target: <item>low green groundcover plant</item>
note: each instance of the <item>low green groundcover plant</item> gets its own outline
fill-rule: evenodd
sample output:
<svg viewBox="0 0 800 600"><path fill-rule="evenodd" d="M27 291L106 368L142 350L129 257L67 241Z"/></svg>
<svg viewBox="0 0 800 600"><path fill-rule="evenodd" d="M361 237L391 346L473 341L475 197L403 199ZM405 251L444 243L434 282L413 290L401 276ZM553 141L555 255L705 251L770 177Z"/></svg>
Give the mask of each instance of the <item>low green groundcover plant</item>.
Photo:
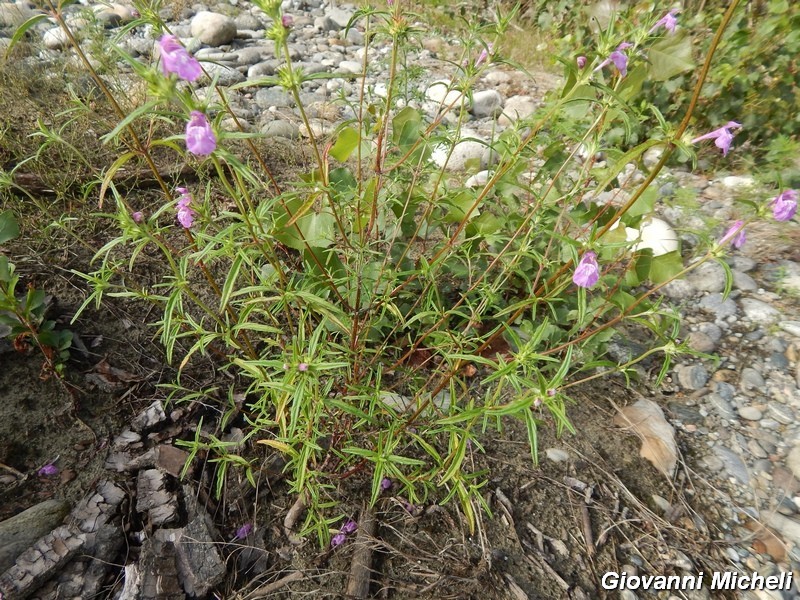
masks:
<svg viewBox="0 0 800 600"><path fill-rule="evenodd" d="M676 355L690 351L677 338L679 315L659 297L663 286L708 260L721 260L731 247L742 246L748 223L771 210L778 221L791 219L797 207L797 193L789 189L754 204L722 234L703 236L694 261L641 239L637 229L654 210L657 176L674 151L691 162L696 152L729 154L741 129L737 113L723 115L712 130L691 131L692 115L716 47L737 3L723 17L678 125L668 122L654 105L641 98L642 82L681 59L660 51L659 60L647 60L653 48L666 48L675 33L675 13L616 22L597 35L592 52L564 62L565 84L542 108L484 142L492 159L477 185L442 166L469 137L464 131L470 95L482 73L504 62L494 49L516 12L498 13L492 23L473 27L452 67L450 93L431 119L407 97L406 53L419 43L421 18L409 13L401 0L357 10L349 26L363 26L367 45L389 40L386 64L373 64L364 53L363 71L381 72L386 93L377 94L358 76L359 100L329 140L317 137L300 99L301 86L313 76L291 63L288 41L295 23L278 0L255 0L273 24L267 33L284 62L274 77L233 87L278 86L293 95L307 131L314 166L287 182L276 182L253 141L259 134L225 130L220 122L231 117L224 88L199 98L194 85L206 77L203 68L159 18L159 3L136 2L140 16L130 27L147 24L159 34L160 59L143 63L115 49L148 86L132 107L98 78L98 83L119 112L119 125L104 136L124 149L102 178L101 197L120 233L96 254L97 269L83 276L93 289L84 307L110 296L139 300L161 307L157 326L168 360L179 372L212 359L229 377L199 390L175 381L170 399L219 405L224 429L235 415L244 415L244 443L223 441L198 425L194 439L184 442L193 456L208 452L217 466L219 493L229 467L242 468L253 483L260 458L241 449L259 447L282 456L289 485L307 507L304 533L315 533L323 543L341 544L355 524L337 527L337 484L348 476L371 479L371 502L391 486L408 502L409 510L433 494L441 501L456 499L470 528L485 505L482 493L488 473L473 471L467 454L481 450L480 433L513 420L524 423L534 463L541 426L574 432L569 419L570 387L614 372L629 375L637 363L654 354L664 357L659 382ZM116 189L113 175L134 159L149 163L161 185L162 200L154 206ZM623 324L651 331L652 347L622 363L610 359L605 346ZM198 178L172 189L162 180L150 155L167 148L198 168ZM156 284L138 284L142 260L162 262L166 273ZM650 117L658 124L626 152L614 145ZM175 132L170 138L144 138L138 134L157 122ZM599 204L595 196L610 189L620 200Z"/></svg>

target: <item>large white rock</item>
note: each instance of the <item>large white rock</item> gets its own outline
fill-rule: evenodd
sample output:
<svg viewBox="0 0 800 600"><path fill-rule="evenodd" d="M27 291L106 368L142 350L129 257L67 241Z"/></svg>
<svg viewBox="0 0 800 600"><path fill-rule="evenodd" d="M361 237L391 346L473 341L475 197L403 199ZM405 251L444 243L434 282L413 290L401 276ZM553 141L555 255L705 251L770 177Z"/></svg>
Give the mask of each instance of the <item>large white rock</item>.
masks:
<svg viewBox="0 0 800 600"><path fill-rule="evenodd" d="M638 231L634 229L626 228L628 241L640 240L632 247L633 251L648 249L652 250L654 256L659 256L674 251L678 250L679 244L678 236L674 230L669 224L662 220L654 217L650 217L643 220L639 227Z"/></svg>
<svg viewBox="0 0 800 600"><path fill-rule="evenodd" d="M451 88L451 82L444 80L440 80L432 83L426 91L426 98L432 102L440 106L440 108L446 108L451 106L456 109L460 107L463 101L468 108L468 100L463 93Z"/></svg>
<svg viewBox="0 0 800 600"><path fill-rule="evenodd" d="M237 32L237 28L233 19L221 14L208 11L199 11L191 21L191 34L205 44L212 46L219 46L230 43L236 36Z"/></svg>
<svg viewBox="0 0 800 600"><path fill-rule="evenodd" d="M503 104L503 99L501 94L495 90L484 90L473 94L471 111L473 115L479 118L496 116L502 110Z"/></svg>
<svg viewBox="0 0 800 600"><path fill-rule="evenodd" d="M506 100L502 115L498 118L498 124L505 126L510 125L517 121L528 117L536 110L537 104L534 98L530 96L523 96L520 95L511 97Z"/></svg>
<svg viewBox="0 0 800 600"><path fill-rule="evenodd" d="M484 144L474 140L462 140L456 144L448 160L449 149L444 145L439 145L432 151L431 160L440 168L444 168L448 171L454 172L466 170L468 161L476 159L480 161L481 166L487 165L489 157L489 148Z"/></svg>
<svg viewBox="0 0 800 600"><path fill-rule="evenodd" d="M49 49L60 49L65 47L69 44L69 40L65 32L59 27L54 28L46 31L43 36L43 44Z"/></svg>

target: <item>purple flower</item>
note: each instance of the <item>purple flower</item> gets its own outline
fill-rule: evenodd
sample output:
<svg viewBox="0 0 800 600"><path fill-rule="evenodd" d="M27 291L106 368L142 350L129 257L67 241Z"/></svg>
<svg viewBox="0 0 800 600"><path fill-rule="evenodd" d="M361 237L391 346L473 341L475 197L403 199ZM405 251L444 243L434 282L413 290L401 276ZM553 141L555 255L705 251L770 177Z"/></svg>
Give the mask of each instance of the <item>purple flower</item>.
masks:
<svg viewBox="0 0 800 600"><path fill-rule="evenodd" d="M489 56L493 49L493 44L489 42L488 46L481 51L475 63L475 67L480 66Z"/></svg>
<svg viewBox="0 0 800 600"><path fill-rule="evenodd" d="M555 397L557 394L557 390L552 388L550 388L546 390L546 392L547 396L551 397Z"/></svg>
<svg viewBox="0 0 800 600"><path fill-rule="evenodd" d="M304 372L308 371L309 367L308 363L302 362L303 363L299 363L297 368L298 368L299 371Z"/></svg>
<svg viewBox="0 0 800 600"><path fill-rule="evenodd" d="M737 220L731 225L719 241L719 245L722 246L729 242L730 242L734 249L738 249L742 247L746 240L746 235L744 229L744 222L741 220Z"/></svg>
<svg viewBox="0 0 800 600"><path fill-rule="evenodd" d="M198 61L188 53L186 49L179 43L175 35L163 35L159 42L161 57L161 65L164 75L167 76L171 73L177 74L180 79L192 82L199 78L202 74L202 70Z"/></svg>
<svg viewBox="0 0 800 600"><path fill-rule="evenodd" d="M585 56L582 55L577 57L576 61L579 69L583 69L586 65L587 59Z"/></svg>
<svg viewBox="0 0 800 600"><path fill-rule="evenodd" d="M253 530L253 525L250 523L245 523L238 529L235 536L232 541L241 540L245 539Z"/></svg>
<svg viewBox="0 0 800 600"><path fill-rule="evenodd" d="M727 124L717 129L692 140L693 144L703 140L711 139L715 139L715 145L722 150L724 156L726 156L731 146L733 139L733 135L728 129L737 129L741 128L741 124L730 120Z"/></svg>
<svg viewBox="0 0 800 600"><path fill-rule="evenodd" d="M38 475L43 476L53 476L58 474L59 470L54 464L50 463L40 468L37 472Z"/></svg>
<svg viewBox="0 0 800 600"><path fill-rule="evenodd" d="M354 520L350 519L342 525L341 530L340 528L340 533L348 535L356 531L358 527L358 523Z"/></svg>
<svg viewBox="0 0 800 600"><path fill-rule="evenodd" d="M181 196L176 203L177 215L177 219L182 226L187 229L192 226L197 213L189 206L193 200L189 192L186 188L180 187L175 190L182 195Z"/></svg>
<svg viewBox="0 0 800 600"><path fill-rule="evenodd" d="M292 27L294 23L293 18L291 15L285 14L281 16L281 23L284 28L288 29Z"/></svg>
<svg viewBox="0 0 800 600"><path fill-rule="evenodd" d="M401 497L399 500L404 509L411 515L414 516L417 511L417 507Z"/></svg>
<svg viewBox="0 0 800 600"><path fill-rule="evenodd" d="M677 23L677 19L674 13L677 11L673 9L656 22L649 32L651 34L655 32L659 28L663 26L669 33L674 33Z"/></svg>
<svg viewBox="0 0 800 600"><path fill-rule="evenodd" d="M616 50L611 53L608 58L595 68L595 71L599 70L611 63L613 63L622 77L625 77L627 73L628 57L623 51L633 46L633 44L627 42L623 42L618 46Z"/></svg>
<svg viewBox="0 0 800 600"><path fill-rule="evenodd" d="M199 156L205 156L210 154L216 149L216 138L206 117L202 112L192 110L190 119L186 127L186 143L188 151Z"/></svg>
<svg viewBox="0 0 800 600"><path fill-rule="evenodd" d="M573 282L580 287L589 288L595 285L599 279L600 274L599 270L599 266L596 259L596 253L589 251L584 254L576 268L573 277Z"/></svg>
<svg viewBox="0 0 800 600"><path fill-rule="evenodd" d="M339 533L335 535L334 535L332 539L331 540L331 547L334 548L339 546L344 543L346 539L346 535L343 533Z"/></svg>
<svg viewBox="0 0 800 600"><path fill-rule="evenodd" d="M772 208L774 218L779 221L787 221L791 220L797 211L798 203L798 191L791 189L787 189L774 198L770 204Z"/></svg>
<svg viewBox="0 0 800 600"><path fill-rule="evenodd" d="M380 488L383 492L387 491L392 488L393 483L391 479L387 477L383 477L380 483Z"/></svg>
<svg viewBox="0 0 800 600"><path fill-rule="evenodd" d="M144 218L143 212L139 211L136 211L131 215L134 222L138 224L143 222Z"/></svg>

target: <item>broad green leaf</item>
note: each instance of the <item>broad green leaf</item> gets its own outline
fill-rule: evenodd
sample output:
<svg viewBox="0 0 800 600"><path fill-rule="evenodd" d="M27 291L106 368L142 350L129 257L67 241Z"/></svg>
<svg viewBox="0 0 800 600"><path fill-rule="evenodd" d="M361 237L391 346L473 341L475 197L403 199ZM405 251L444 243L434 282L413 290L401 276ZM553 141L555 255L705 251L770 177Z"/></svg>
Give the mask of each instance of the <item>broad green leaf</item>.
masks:
<svg viewBox="0 0 800 600"><path fill-rule="evenodd" d="M674 251L659 256L653 257L650 262L649 279L655 284L660 284L668 281L678 275L684 268L682 259L678 251Z"/></svg>
<svg viewBox="0 0 800 600"><path fill-rule="evenodd" d="M392 121L392 131L393 141L396 146L401 148L410 146L419 139L422 126L422 119L418 111L410 107L406 107L395 116Z"/></svg>
<svg viewBox="0 0 800 600"><path fill-rule="evenodd" d="M19 236L19 227L16 218L10 209L0 213L0 245Z"/></svg>
<svg viewBox="0 0 800 600"><path fill-rule="evenodd" d="M647 214L652 214L654 205L657 199L658 193L657 189L653 186L651 186L646 189L636 201L628 210L625 214L631 217L636 217Z"/></svg>
<svg viewBox="0 0 800 600"><path fill-rule="evenodd" d="M329 153L332 157L341 162L346 161L357 147L359 142L359 134L353 127L347 127L340 132L336 142Z"/></svg>
<svg viewBox="0 0 800 600"><path fill-rule="evenodd" d="M667 36L652 46L648 53L650 64L650 78L655 81L665 81L681 73L695 69L695 65L692 59L692 45L691 38L685 34L677 34Z"/></svg>

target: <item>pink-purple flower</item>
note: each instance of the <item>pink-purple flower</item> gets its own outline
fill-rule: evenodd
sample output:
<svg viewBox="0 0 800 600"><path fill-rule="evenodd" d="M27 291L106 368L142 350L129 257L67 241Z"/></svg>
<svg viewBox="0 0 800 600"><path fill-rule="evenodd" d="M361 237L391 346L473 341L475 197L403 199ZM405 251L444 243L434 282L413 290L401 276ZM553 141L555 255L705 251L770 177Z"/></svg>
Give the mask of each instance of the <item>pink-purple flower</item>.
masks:
<svg viewBox="0 0 800 600"><path fill-rule="evenodd" d="M331 547L334 548L344 543L348 535L349 535L356 531L358 527L358 523L350 518L342 526L339 531L331 540Z"/></svg>
<svg viewBox="0 0 800 600"><path fill-rule="evenodd" d="M595 68L596 71L601 69L609 64L613 63L623 78L627 75L628 58L624 51L634 45L628 42L624 42L618 45L616 50L611 53L607 59L606 59Z"/></svg>
<svg viewBox="0 0 800 600"><path fill-rule="evenodd" d="M487 47L482 50L479 55L475 62L475 67L479 66L485 62L493 50L493 44L489 43Z"/></svg>
<svg viewBox="0 0 800 600"><path fill-rule="evenodd" d="M187 189L182 187L180 187L175 189L181 196L178 200L176 205L177 213L177 218L182 227L187 229L193 226L196 213L190 206L193 200L191 195Z"/></svg>
<svg viewBox="0 0 800 600"><path fill-rule="evenodd" d="M298 364L298 370L302 372L307 372L309 368L309 364L304 362L302 362Z"/></svg>
<svg viewBox="0 0 800 600"><path fill-rule="evenodd" d="M798 203L798 191L793 189L787 189L774 198L770 203L773 213L774 218L779 221L788 221L792 219L797 211Z"/></svg>
<svg viewBox="0 0 800 600"><path fill-rule="evenodd" d="M143 222L144 218L143 212L139 211L137 211L132 213L132 218L135 223L139 224Z"/></svg>
<svg viewBox="0 0 800 600"><path fill-rule="evenodd" d="M579 69L583 69L585 66L587 62L587 57L582 55L577 57L576 62Z"/></svg>
<svg viewBox="0 0 800 600"><path fill-rule="evenodd" d="M691 143L696 143L703 140L711 139L715 139L715 145L722 150L724 156L726 156L731 146L733 140L734 134L729 130L742 128L741 124L730 120L727 124L713 131L693 139Z"/></svg>
<svg viewBox="0 0 800 600"><path fill-rule="evenodd" d="M670 33L674 33L677 23L677 19L675 15L676 10L673 9L656 22L650 30L649 33L653 33L662 26Z"/></svg>
<svg viewBox="0 0 800 600"><path fill-rule="evenodd" d="M54 464L49 463L38 469L37 474L41 476L53 476L58 474L59 470Z"/></svg>
<svg viewBox="0 0 800 600"><path fill-rule="evenodd" d="M232 541L241 540L245 539L251 533L253 529L253 525L250 523L246 523L237 529L235 536Z"/></svg>
<svg viewBox="0 0 800 600"><path fill-rule="evenodd" d="M289 29L293 27L294 21L292 16L288 14L284 14L281 18L281 23L284 28Z"/></svg>
<svg viewBox="0 0 800 600"><path fill-rule="evenodd" d="M573 274L573 282L580 287L589 288L593 286L598 282L600 275L599 267L595 253L591 251L587 251L582 257Z"/></svg>
<svg viewBox="0 0 800 600"><path fill-rule="evenodd" d="M383 492L387 491L392 488L393 483L391 479L387 477L383 477L380 483L380 488Z"/></svg>
<svg viewBox="0 0 800 600"><path fill-rule="evenodd" d="M168 76L171 72L177 74L180 79L192 82L199 78L202 74L202 70L198 61L188 53L188 52L179 42L176 36L172 35L163 35L159 42L161 58L161 65L163 73Z"/></svg>
<svg viewBox="0 0 800 600"><path fill-rule="evenodd" d="M204 113L197 111L190 112L190 119L186 127L186 145L189 152L199 156L205 156L211 154L216 148L216 138L209 122Z"/></svg>
<svg viewBox="0 0 800 600"><path fill-rule="evenodd" d="M719 245L722 246L730 242L734 249L738 249L743 246L746 240L746 235L744 229L744 223L741 219L733 222L723 236L719 241Z"/></svg>

